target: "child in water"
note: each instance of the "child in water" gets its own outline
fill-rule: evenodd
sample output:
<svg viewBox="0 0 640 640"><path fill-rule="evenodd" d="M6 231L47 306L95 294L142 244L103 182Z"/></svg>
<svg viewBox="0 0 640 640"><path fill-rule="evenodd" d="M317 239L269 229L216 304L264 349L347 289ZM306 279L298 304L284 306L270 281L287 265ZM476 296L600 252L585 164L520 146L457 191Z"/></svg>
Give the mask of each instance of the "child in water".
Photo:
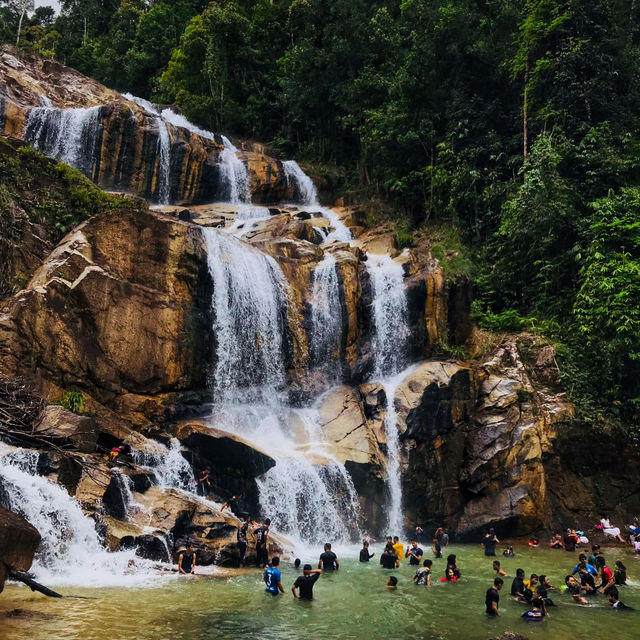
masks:
<svg viewBox="0 0 640 640"><path fill-rule="evenodd" d="M397 585L398 581L397 577L393 576L390 576L389 578L386 586L388 590L392 591L397 589Z"/></svg>
<svg viewBox="0 0 640 640"><path fill-rule="evenodd" d="M507 545L505 549L503 551L503 556L506 557L513 557L515 556L513 548L511 545Z"/></svg>

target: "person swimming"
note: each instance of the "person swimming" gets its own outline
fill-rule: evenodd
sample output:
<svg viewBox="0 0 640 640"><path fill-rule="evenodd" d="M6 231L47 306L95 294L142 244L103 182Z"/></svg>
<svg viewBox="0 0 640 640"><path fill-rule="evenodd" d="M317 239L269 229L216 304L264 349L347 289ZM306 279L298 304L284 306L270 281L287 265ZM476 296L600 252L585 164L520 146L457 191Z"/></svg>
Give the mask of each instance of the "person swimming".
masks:
<svg viewBox="0 0 640 640"><path fill-rule="evenodd" d="M387 582L386 586L388 590L397 590L398 578L394 576L390 576Z"/></svg>

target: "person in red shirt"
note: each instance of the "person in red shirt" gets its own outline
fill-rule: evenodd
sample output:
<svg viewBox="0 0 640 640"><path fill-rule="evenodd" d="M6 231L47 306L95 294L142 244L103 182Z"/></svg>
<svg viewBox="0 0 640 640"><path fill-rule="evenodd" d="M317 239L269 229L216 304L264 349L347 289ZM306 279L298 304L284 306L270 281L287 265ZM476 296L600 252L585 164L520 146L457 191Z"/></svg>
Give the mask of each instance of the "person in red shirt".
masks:
<svg viewBox="0 0 640 640"><path fill-rule="evenodd" d="M598 555L596 559L597 565L600 572L601 579L602 581L598 588L599 588L600 593L606 594L611 587L615 585L615 581L612 570L606 565L605 559L602 555Z"/></svg>
<svg viewBox="0 0 640 640"><path fill-rule="evenodd" d="M455 576L453 568L449 567L446 572L446 576L440 579L440 582L456 581L459 579Z"/></svg>

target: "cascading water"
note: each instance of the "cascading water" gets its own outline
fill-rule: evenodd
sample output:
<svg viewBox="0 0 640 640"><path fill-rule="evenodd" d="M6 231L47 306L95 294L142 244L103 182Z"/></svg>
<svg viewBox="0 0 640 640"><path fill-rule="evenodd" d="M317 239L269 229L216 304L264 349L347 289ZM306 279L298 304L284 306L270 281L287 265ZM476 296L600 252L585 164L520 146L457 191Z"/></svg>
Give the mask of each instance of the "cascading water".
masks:
<svg viewBox="0 0 640 640"><path fill-rule="evenodd" d="M284 389L285 376L283 342L287 289L285 278L274 259L230 236L213 229L206 228L202 230L207 245L209 269L214 283L213 306L215 317L213 331L218 344L213 390L216 402L274 402L278 393Z"/></svg>
<svg viewBox="0 0 640 640"><path fill-rule="evenodd" d="M403 267L395 262L387 255L369 255L366 265L371 281L373 300L372 306L374 330L373 348L374 366L374 378L385 378L396 374L406 363L406 354L405 347L409 332L407 320L408 310L403 278Z"/></svg>
<svg viewBox="0 0 640 640"><path fill-rule="evenodd" d="M305 174L295 160L289 160L282 163L286 179L288 184L293 186L298 200L304 205L318 205L318 196L316 188L312 180Z"/></svg>
<svg viewBox="0 0 640 640"><path fill-rule="evenodd" d="M374 373L373 377L380 380L385 390L387 401L387 411L384 426L387 443L387 482L389 493L389 528L393 531L402 531L402 493L400 467L400 441L398 436L397 417L394 401L397 388L407 372L399 373L401 367L406 366L406 342L409 336L407 299L404 289L402 266L393 262L390 256L368 255L367 268L370 277L373 297L372 309L373 313L374 337L373 341Z"/></svg>
<svg viewBox="0 0 640 640"><path fill-rule="evenodd" d="M100 106L83 109L60 109L49 106L32 108L27 115L23 137L37 149L46 155L57 159L70 165L79 170L88 177L92 178L99 159L99 152L103 130Z"/></svg>
<svg viewBox="0 0 640 640"><path fill-rule="evenodd" d="M342 307L340 299L340 289L335 257L331 253L326 253L323 259L317 266L313 273L313 278L311 308L311 359L314 366L323 370L326 378L334 382L338 382L340 370L340 355L342 339Z"/></svg>
<svg viewBox="0 0 640 640"><path fill-rule="evenodd" d="M157 151L158 165L157 171L156 188L157 200L159 204L169 204L170 200L170 175L171 153L171 145L170 136L166 120L154 104L148 101L128 93L123 93L123 97L137 104L154 117L155 122L158 130Z"/></svg>
<svg viewBox="0 0 640 640"><path fill-rule="evenodd" d="M170 442L171 447L167 448L160 444L156 445L158 449L158 453L150 453L132 449L131 454L133 462L137 465L151 473L157 485L164 489L172 488L195 494L197 487L192 468L182 454L180 442L174 437Z"/></svg>
<svg viewBox="0 0 640 640"><path fill-rule="evenodd" d="M318 212L326 219L330 222L333 229L324 239L325 242L349 242L353 239L350 231L340 219L336 212L331 209L320 206L318 196L317 190L313 182L304 172L295 161L290 160L282 162L286 180L289 185L293 185L295 197L302 205L302 210Z"/></svg>
<svg viewBox="0 0 640 640"><path fill-rule="evenodd" d="M139 584L158 579L151 572L151 564L136 557L137 568L149 571L138 571L136 576L127 574L128 563L134 556L133 552L108 553L103 547L96 532L94 522L84 515L77 501L69 495L65 489L41 476L35 475L38 453L18 451L0 457L0 485L9 508L29 521L41 533L42 541L38 549L32 570L38 579L45 583L55 585L80 585Z"/></svg>
<svg viewBox="0 0 640 640"><path fill-rule="evenodd" d="M219 157L220 161L220 174L222 183L222 187L226 193L228 202L233 203L243 203L251 201L250 187L248 171L245 163L237 157L238 150L224 135L222 137L224 148Z"/></svg>
<svg viewBox="0 0 640 640"><path fill-rule="evenodd" d="M274 260L226 233L206 228L202 230L208 249L209 267L213 282L214 334L218 343L215 376L213 381L214 407L208 423L213 427L240 435L271 455L277 464L257 480L262 511L271 517L275 529L298 541L348 541L357 528L357 499L351 478L342 465L329 456L314 453L326 449L316 410L293 410L284 405L279 395L285 386L284 335L288 288L285 278Z"/></svg>

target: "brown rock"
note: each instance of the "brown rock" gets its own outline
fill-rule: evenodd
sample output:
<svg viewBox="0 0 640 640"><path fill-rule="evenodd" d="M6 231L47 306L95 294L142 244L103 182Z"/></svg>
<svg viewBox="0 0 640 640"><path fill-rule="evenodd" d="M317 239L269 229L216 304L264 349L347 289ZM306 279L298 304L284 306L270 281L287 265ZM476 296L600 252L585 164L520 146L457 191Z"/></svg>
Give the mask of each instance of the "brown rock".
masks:
<svg viewBox="0 0 640 640"><path fill-rule="evenodd" d="M57 405L48 405L45 410L41 423L36 427L35 432L38 436L64 444L72 446L77 451L89 453L94 451L97 443L98 433L94 420L90 417L77 415Z"/></svg>
<svg viewBox="0 0 640 640"><path fill-rule="evenodd" d="M12 570L21 571L28 571L31 566L34 555L41 541L41 537L38 531L22 517L0 506L0 592L3 590L8 571Z"/></svg>

